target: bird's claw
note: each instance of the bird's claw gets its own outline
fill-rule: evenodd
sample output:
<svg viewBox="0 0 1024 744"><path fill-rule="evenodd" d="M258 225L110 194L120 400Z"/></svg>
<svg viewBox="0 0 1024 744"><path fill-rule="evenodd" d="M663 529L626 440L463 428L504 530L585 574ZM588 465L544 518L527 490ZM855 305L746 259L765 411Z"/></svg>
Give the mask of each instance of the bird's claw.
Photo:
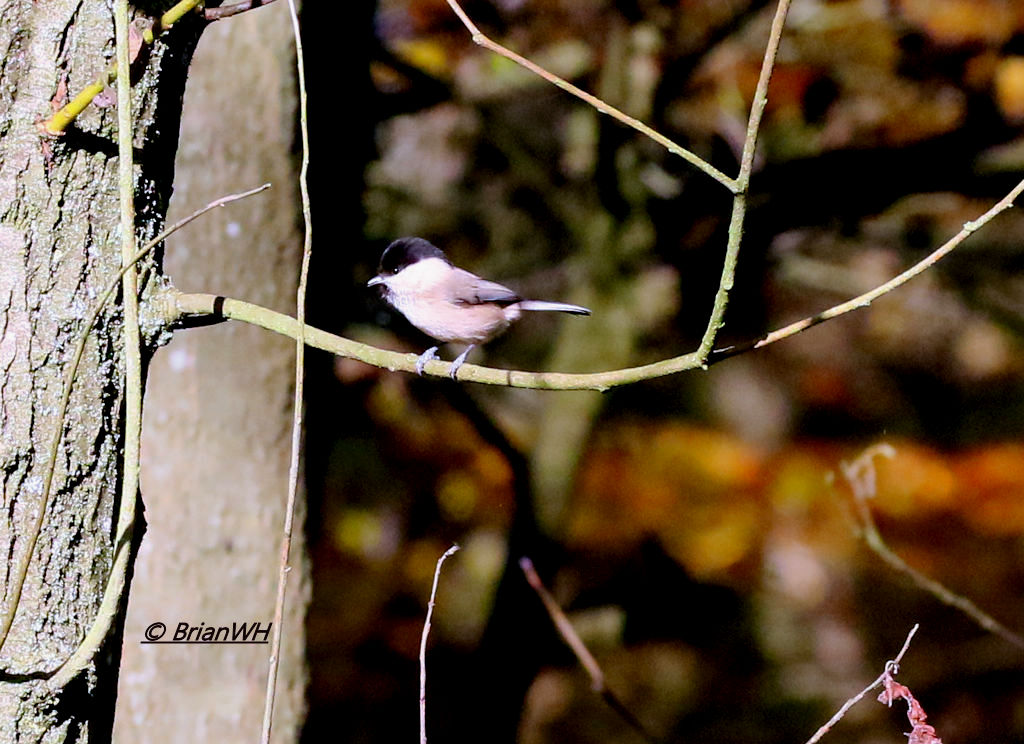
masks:
<svg viewBox="0 0 1024 744"><path fill-rule="evenodd" d="M419 376L423 375L425 364L436 358L438 347L434 346L428 349L420 355L417 359L415 366L416 371Z"/></svg>
<svg viewBox="0 0 1024 744"><path fill-rule="evenodd" d="M453 362L449 374L450 377L453 381L457 379L457 373L458 371L465 361L469 353L476 345L469 345Z"/></svg>

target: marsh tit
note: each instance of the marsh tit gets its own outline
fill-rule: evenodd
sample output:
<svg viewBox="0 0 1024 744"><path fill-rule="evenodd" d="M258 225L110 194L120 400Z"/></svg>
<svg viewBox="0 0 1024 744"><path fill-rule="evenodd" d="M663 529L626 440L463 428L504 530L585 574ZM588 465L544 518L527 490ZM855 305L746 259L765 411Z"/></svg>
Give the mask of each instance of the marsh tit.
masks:
<svg viewBox="0 0 1024 744"><path fill-rule="evenodd" d="M367 287L380 286L385 300L405 316L412 325L438 341L469 345L454 361L449 374L453 380L468 354L475 346L486 342L501 334L526 311L552 311L589 316L590 309L571 304L524 299L511 289L454 266L440 249L422 238L406 237L392 242L382 254L377 276L369 280ZM419 357L416 364L417 373L422 375L425 364L436 357L438 346L432 346Z"/></svg>

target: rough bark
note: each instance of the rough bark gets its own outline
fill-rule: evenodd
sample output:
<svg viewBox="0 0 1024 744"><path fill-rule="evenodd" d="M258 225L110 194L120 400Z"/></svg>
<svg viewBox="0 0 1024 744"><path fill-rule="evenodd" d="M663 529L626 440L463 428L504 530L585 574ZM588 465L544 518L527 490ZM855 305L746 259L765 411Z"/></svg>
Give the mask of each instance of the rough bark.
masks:
<svg viewBox="0 0 1024 744"><path fill-rule="evenodd" d="M151 743L184 741L257 742L261 724L269 645L140 645L149 623L164 622L170 637L179 622L217 626L272 619L288 469L294 353L294 342L250 326L224 324L181 332L153 357L145 407L142 485L149 527L138 558L127 616L115 735L115 741ZM182 217L221 195L272 181L273 190L210 214L168 240L165 266L175 285L184 290L220 292L293 314L299 250L293 145L295 126L294 53L286 4L281 3L210 26L197 50L186 92L171 219ZM309 587L300 529L292 548L293 562L275 712L274 741L296 741L303 718L304 617Z"/></svg>
<svg viewBox="0 0 1024 744"><path fill-rule="evenodd" d="M71 1L0 0L0 369L0 463L6 519L0 522L0 549L5 551L1 613L12 605L14 568L27 552L28 536L40 503L44 469L47 465L64 371L88 310L116 274L119 265L116 124L115 108L90 107L65 137L44 142L34 123L52 113L51 102L92 82L113 60L113 23L108 4ZM10 633L0 653L0 741L104 741L110 736L117 671L118 628L88 670L64 689L53 689L47 679L76 648L96 615L111 563L113 521L119 489L123 391L123 362L120 315L116 305L102 315L88 345L74 386L45 520ZM197 27L186 22L143 60L133 97L137 123L134 137L140 163L135 170L139 234L144 239L159 228L169 188L181 87Z"/></svg>

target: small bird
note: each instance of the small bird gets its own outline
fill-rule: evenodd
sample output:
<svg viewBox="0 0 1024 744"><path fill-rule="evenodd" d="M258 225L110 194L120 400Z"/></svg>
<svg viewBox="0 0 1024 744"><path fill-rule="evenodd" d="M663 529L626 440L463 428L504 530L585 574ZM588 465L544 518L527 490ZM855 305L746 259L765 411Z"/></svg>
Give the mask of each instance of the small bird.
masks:
<svg viewBox="0 0 1024 744"><path fill-rule="evenodd" d="M471 349L501 334L526 311L554 311L580 315L591 315L590 309L572 304L524 299L511 289L454 266L442 251L427 240L416 237L405 237L394 241L383 251L377 275L368 281L367 287L382 286L384 299L405 316L412 325L438 341L469 345L453 362L450 372L453 381ZM422 375L425 364L436 357L437 345L421 354L416 363L417 374Z"/></svg>

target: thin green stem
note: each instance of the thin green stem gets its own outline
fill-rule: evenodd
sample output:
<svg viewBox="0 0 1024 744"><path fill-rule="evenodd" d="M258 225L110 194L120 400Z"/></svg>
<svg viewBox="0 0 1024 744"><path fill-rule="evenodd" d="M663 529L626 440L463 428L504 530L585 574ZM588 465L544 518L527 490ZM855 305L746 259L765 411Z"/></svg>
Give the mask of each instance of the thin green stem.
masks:
<svg viewBox="0 0 1024 744"><path fill-rule="evenodd" d="M869 503L877 494L874 458L879 455L891 459L897 454L893 447L885 443L866 448L854 461L841 463L841 471L851 490L856 513L860 523L860 536L868 547L893 569L909 577L913 583L945 604L961 611L983 629L1000 637L1018 648L1024 648L1024 637L1005 626L966 597L955 592L906 563L884 540L875 522Z"/></svg>
<svg viewBox="0 0 1024 744"><path fill-rule="evenodd" d="M733 285L742 239L747 206L747 198L761 122L768 98L768 90L791 0L780 0L777 6L751 107L731 213L727 244L719 285L707 326L698 350L702 364L706 364L722 325Z"/></svg>
<svg viewBox="0 0 1024 744"><path fill-rule="evenodd" d="M713 349L719 331L724 323L724 317L733 285L742 241L747 201L745 189L743 193L734 194L731 212L726 250L718 289L717 289L711 314L706 329L696 353L703 367Z"/></svg>

